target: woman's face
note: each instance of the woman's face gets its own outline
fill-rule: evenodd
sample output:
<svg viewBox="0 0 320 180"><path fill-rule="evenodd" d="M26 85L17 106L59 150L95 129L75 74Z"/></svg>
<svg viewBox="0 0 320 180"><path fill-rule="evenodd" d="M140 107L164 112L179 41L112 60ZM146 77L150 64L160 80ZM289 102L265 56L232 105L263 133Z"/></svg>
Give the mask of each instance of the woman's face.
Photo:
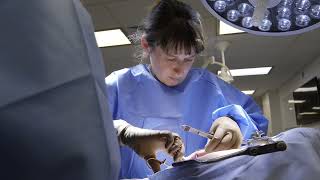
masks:
<svg viewBox="0 0 320 180"><path fill-rule="evenodd" d="M190 54L186 54L182 49L182 51L174 52L174 51L166 53L166 52L162 50L159 46L155 46L150 53L151 70L152 72L157 78L159 80L163 83L168 86L175 86L183 82L185 79L194 62L196 54L194 49L193 48Z"/></svg>

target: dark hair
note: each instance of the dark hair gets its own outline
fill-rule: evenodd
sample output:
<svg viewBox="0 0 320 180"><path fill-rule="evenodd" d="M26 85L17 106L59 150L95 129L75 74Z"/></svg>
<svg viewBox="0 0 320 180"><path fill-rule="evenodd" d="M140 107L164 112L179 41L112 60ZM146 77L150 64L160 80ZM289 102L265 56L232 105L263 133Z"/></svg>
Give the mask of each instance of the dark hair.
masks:
<svg viewBox="0 0 320 180"><path fill-rule="evenodd" d="M159 46L166 52L168 53L169 50L175 50L176 52L183 49L186 53L190 54L193 47L197 54L204 50L204 45L203 28L201 22L200 15L197 11L193 10L190 6L182 2L175 0L160 0L152 9L149 15L144 19L143 26L138 29L138 36L144 34L149 45L152 48Z"/></svg>

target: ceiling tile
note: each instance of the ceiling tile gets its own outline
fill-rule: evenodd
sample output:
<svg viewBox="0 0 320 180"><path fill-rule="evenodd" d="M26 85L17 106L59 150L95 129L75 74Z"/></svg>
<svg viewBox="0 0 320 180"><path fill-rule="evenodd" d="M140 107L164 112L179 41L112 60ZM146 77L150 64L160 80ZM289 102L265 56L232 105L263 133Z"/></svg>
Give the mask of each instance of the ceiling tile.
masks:
<svg viewBox="0 0 320 180"><path fill-rule="evenodd" d="M148 0L143 0L135 1L132 0L120 3L108 3L107 5L108 9L110 12L114 17L122 26L126 27L130 27L140 25L143 19L147 14L152 5L152 1Z"/></svg>
<svg viewBox="0 0 320 180"><path fill-rule="evenodd" d="M88 11L91 15L94 25L96 31L101 30L105 30L109 29L118 28L120 27L120 25L112 16L105 7L106 6L100 5L102 6L98 6L94 5L96 6L87 6L87 9Z"/></svg>

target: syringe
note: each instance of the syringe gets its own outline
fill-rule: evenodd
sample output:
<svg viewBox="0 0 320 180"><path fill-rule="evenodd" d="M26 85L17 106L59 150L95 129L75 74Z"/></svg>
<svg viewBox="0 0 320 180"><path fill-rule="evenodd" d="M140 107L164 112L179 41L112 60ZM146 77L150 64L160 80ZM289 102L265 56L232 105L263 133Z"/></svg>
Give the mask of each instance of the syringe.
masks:
<svg viewBox="0 0 320 180"><path fill-rule="evenodd" d="M183 125L181 126L184 131L192 133L200 136L205 138L212 139L213 137L213 135L202 131L194 128L190 126L186 125Z"/></svg>

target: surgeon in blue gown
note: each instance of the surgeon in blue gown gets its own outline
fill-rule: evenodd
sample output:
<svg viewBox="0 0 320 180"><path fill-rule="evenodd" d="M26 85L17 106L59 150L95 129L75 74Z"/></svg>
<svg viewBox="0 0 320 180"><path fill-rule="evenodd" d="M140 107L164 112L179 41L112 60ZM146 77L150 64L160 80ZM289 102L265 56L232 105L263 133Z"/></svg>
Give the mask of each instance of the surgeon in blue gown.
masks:
<svg viewBox="0 0 320 180"><path fill-rule="evenodd" d="M243 139L248 139L255 130L267 131L268 122L253 99L206 70L191 68L197 56L204 48L204 36L199 13L194 10L188 5L182 2L174 0L160 0L152 9L149 15L145 18L143 26L136 34L141 34L139 41L142 48L142 58L150 60L150 64L140 64L134 67L124 69L111 73L105 80L107 87L110 109L114 120L121 119L134 126L146 129L168 130L179 134L184 142L186 156L202 148L207 152L230 149L239 147ZM145 161L137 153L126 147L121 147L121 178L144 178L152 174ZM208 142L205 138L183 132L180 128L183 123L213 134L214 138ZM167 159L169 164L171 159L161 152L157 157L161 160Z"/></svg>

